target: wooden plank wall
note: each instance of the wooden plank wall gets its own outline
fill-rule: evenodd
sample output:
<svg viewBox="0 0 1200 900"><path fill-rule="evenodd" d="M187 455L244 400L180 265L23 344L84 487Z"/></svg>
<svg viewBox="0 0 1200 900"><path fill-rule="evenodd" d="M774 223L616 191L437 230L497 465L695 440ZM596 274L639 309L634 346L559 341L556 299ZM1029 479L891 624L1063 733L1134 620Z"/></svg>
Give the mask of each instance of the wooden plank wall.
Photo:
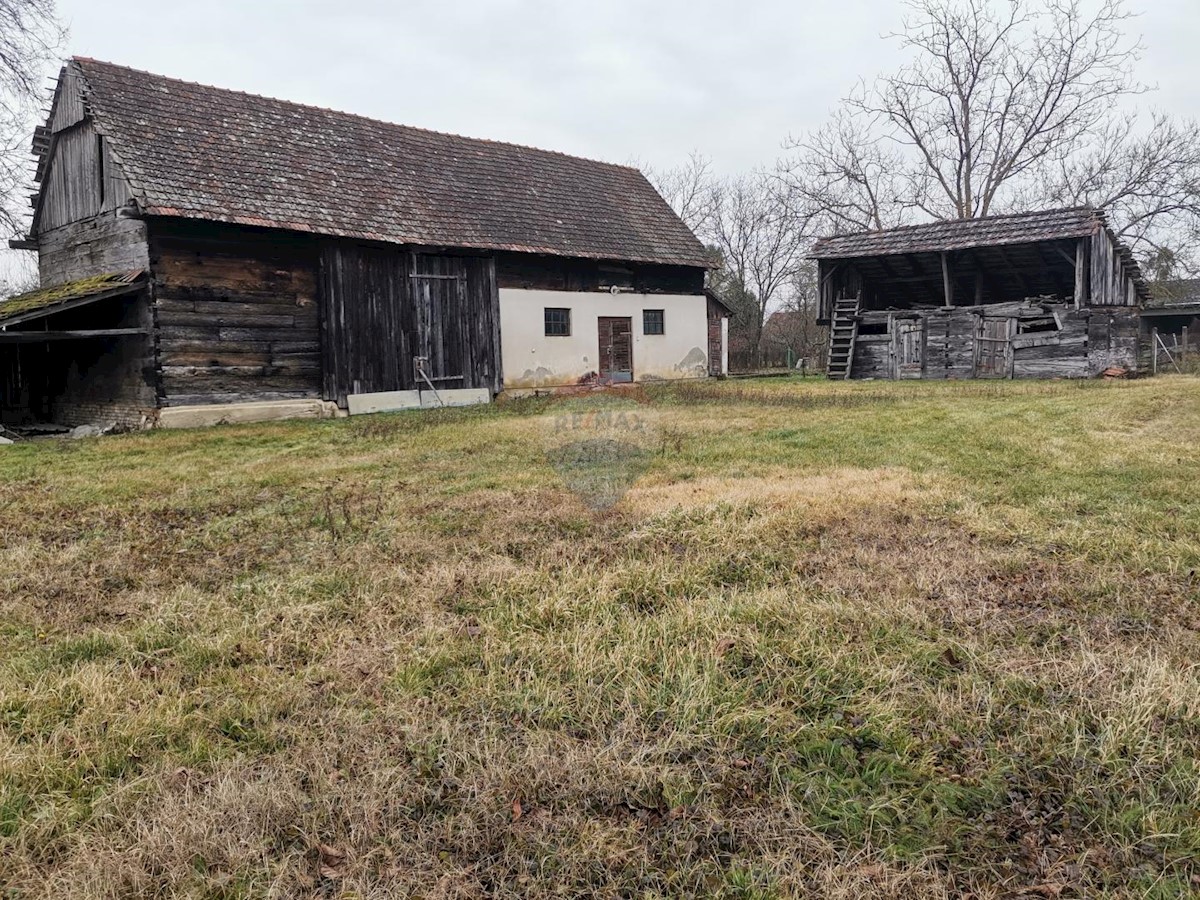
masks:
<svg viewBox="0 0 1200 900"><path fill-rule="evenodd" d="M321 361L315 242L306 236L192 222L155 219L149 230L160 378L159 395L164 406L312 398L321 396Z"/></svg>
<svg viewBox="0 0 1200 900"><path fill-rule="evenodd" d="M404 298L411 269L411 255L397 248L328 240L320 248L319 277L322 301L323 359L323 397L345 407L347 395L413 389L415 385L411 363L416 343L416 320L414 311Z"/></svg>
<svg viewBox="0 0 1200 900"><path fill-rule="evenodd" d="M118 209L130 199L132 192L119 164L113 157L106 138L99 136L90 120L85 120L56 135L51 149L52 157L42 185L35 227L39 234L75 222Z"/></svg>
<svg viewBox="0 0 1200 900"><path fill-rule="evenodd" d="M1114 243L1113 239L1107 231L1102 230L1093 236L1090 242L1089 267L1091 295L1089 299L1092 306L1138 306L1136 288Z"/></svg>
<svg viewBox="0 0 1200 900"><path fill-rule="evenodd" d="M597 291L615 287L646 293L701 294L704 289L704 270L700 268L630 263L622 264L590 260L502 252L496 256L496 277L500 288L570 291Z"/></svg>
<svg viewBox="0 0 1200 900"><path fill-rule="evenodd" d="M1063 303L1030 306L1022 303L1002 303L975 307L960 307L903 312L908 317L918 316L925 322L926 336L925 368L922 377L928 379L966 379L975 377L975 342L980 316L1013 317L1019 321L1042 320L1049 315L1057 315L1061 330L1020 335L1013 342L1013 378L1089 377L1112 365L1129 365L1129 344L1136 350L1137 337L1136 312L1102 313L1074 309L1071 304ZM891 335L865 333L857 337L852 378L892 378ZM862 313L860 321L868 325L878 325L888 322L890 313L883 311ZM1110 349L1109 322L1117 321L1116 353L1097 357L1096 351Z"/></svg>
<svg viewBox="0 0 1200 900"><path fill-rule="evenodd" d="M83 92L82 76L78 68L72 63L62 68L56 87L53 105L48 123L51 132L58 132L70 127L83 120L86 115Z"/></svg>

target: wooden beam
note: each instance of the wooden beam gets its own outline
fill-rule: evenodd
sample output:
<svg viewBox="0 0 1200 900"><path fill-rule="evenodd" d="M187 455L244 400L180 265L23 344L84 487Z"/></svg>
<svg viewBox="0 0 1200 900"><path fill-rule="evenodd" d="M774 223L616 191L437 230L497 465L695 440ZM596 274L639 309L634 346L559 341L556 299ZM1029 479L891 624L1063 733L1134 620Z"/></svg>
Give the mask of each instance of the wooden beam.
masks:
<svg viewBox="0 0 1200 900"><path fill-rule="evenodd" d="M1086 264L1086 246L1085 239L1080 238L1076 243L1075 268L1074 302L1077 309L1081 308L1086 302L1087 269Z"/></svg>
<svg viewBox="0 0 1200 900"><path fill-rule="evenodd" d="M1069 253L1057 244L1053 245L1055 252L1056 252L1069 264L1073 266L1077 266L1077 259L1075 255Z"/></svg>
<svg viewBox="0 0 1200 900"><path fill-rule="evenodd" d="M75 330L67 331L0 331L0 344L12 344L39 343L49 341L72 340L87 339L105 337L120 337L150 334L149 329L141 328L113 328L111 329Z"/></svg>
<svg viewBox="0 0 1200 900"><path fill-rule="evenodd" d="M953 280L950 269L949 254L946 252L941 252L941 262L943 281L943 290L945 305L948 308L953 306L954 292Z"/></svg>
<svg viewBox="0 0 1200 900"><path fill-rule="evenodd" d="M842 264L839 262L833 264L821 280L822 284L823 285L831 279L834 274L838 271ZM821 264L825 263L821 260Z"/></svg>

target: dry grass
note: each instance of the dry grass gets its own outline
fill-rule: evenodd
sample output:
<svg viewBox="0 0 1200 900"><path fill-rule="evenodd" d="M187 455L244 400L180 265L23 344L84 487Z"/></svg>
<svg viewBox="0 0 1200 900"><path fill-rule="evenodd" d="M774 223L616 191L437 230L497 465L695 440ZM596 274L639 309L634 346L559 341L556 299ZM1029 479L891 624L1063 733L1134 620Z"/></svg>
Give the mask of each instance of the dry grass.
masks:
<svg viewBox="0 0 1200 900"><path fill-rule="evenodd" d="M707 384L557 404L526 400L503 407L7 447L0 457L0 880L14 897L571 896L1176 897L1200 890L1200 605L1200 382L1180 378L1128 384L938 385ZM599 467L618 504L600 509L565 486L596 487L555 455L574 427L591 452L567 460Z"/></svg>

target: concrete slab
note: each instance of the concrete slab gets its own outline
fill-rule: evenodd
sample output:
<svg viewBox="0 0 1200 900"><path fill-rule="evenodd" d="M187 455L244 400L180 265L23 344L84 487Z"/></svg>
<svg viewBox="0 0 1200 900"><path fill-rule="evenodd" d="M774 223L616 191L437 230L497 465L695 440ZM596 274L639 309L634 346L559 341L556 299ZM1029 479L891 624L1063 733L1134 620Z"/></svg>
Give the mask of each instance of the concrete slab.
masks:
<svg viewBox="0 0 1200 900"><path fill-rule="evenodd" d="M485 388L479 389L462 389L440 390L435 393L427 390L420 393L421 408L457 407L484 404L492 402L491 390Z"/></svg>
<svg viewBox="0 0 1200 900"><path fill-rule="evenodd" d="M420 393L414 390L359 394L347 396L347 404L350 415L357 415L415 409L420 408L422 404Z"/></svg>
<svg viewBox="0 0 1200 900"><path fill-rule="evenodd" d="M240 424L295 419L315 419L331 417L335 414L328 408L334 406L317 399L303 400L271 401L197 406L168 407L159 411L158 426L169 429L207 427L222 424Z"/></svg>

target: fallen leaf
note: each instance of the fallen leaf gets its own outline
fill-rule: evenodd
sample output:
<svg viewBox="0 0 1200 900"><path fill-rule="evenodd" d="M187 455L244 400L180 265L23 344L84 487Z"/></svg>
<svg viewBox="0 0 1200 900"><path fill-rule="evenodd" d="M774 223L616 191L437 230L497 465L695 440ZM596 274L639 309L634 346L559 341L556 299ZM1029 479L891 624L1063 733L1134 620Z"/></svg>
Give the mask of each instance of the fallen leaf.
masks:
<svg viewBox="0 0 1200 900"><path fill-rule="evenodd" d="M948 666L955 669L961 668L963 664L963 660L953 648L948 647L942 654L942 661Z"/></svg>
<svg viewBox="0 0 1200 900"><path fill-rule="evenodd" d="M718 641L714 649L715 654L720 657L724 656L736 647L736 641L732 638L726 637Z"/></svg>
<svg viewBox="0 0 1200 900"><path fill-rule="evenodd" d="M514 799L512 803L512 818L514 822L519 820L523 814L523 810L522 805L519 799Z"/></svg>
<svg viewBox="0 0 1200 900"><path fill-rule="evenodd" d="M343 866L346 860L346 852L338 848L324 844L319 844L319 873L323 878L331 880L339 879L344 877Z"/></svg>

